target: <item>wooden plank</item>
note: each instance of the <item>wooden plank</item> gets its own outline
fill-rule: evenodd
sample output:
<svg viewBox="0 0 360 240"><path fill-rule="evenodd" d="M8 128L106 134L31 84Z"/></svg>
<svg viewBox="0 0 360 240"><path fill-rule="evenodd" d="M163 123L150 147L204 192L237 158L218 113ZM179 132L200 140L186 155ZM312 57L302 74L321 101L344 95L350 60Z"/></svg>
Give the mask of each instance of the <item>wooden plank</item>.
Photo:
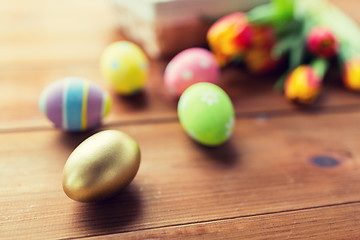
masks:
<svg viewBox="0 0 360 240"><path fill-rule="evenodd" d="M318 240L337 239L360 239L360 231L358 227L360 223L360 203L327 207L262 215L260 216L250 216L233 219L229 219L212 222L197 223L181 226L172 226L158 229L154 229L116 234L106 236L106 239L151 239L228 239L249 239L258 240L266 239L270 240L287 239L314 239ZM105 236L93 237L88 239L105 239Z"/></svg>
<svg viewBox="0 0 360 240"><path fill-rule="evenodd" d="M142 163L138 174L133 183L116 198L102 203L94 204L85 204L74 202L65 196L61 188L61 176L62 168L68 155L87 134L66 134L59 131L35 131L0 134L0 141L2 157L0 163L0 184L1 225L0 238L11 237L16 239L26 236L37 238L71 238L116 233L198 222L213 221L232 218L360 201L360 170L359 166L360 156L360 132L356 131L360 117L360 113L324 114L312 114L301 113L290 116L263 118L238 118L234 136L228 143L217 148L205 148L193 142L186 136L178 122L172 122L157 124L144 124L113 127L127 132L139 142L142 152Z"/></svg>
<svg viewBox="0 0 360 240"><path fill-rule="evenodd" d="M98 57L106 45L119 37L114 21L114 13L109 2L100 0L94 1L79 0L75 1L67 0L61 1L37 0L25 2L21 0L12 0L12 1L0 0L0 22L7 23L0 26L0 68L22 69L36 65L45 66L63 64L71 65L75 62L92 62L97 61Z"/></svg>
<svg viewBox="0 0 360 240"><path fill-rule="evenodd" d="M146 88L142 93L132 97L120 97L111 90L99 72L97 64L93 65L82 64L58 69L17 71L11 70L0 72L0 112L0 131L7 131L28 128L52 128L52 124L40 112L38 108L38 101L41 91L50 83L60 78L71 76L78 76L86 78L97 83L112 94L113 108L109 116L103 122L108 125L138 121L151 121L161 119L169 119L173 120L177 118L177 100L170 96L164 86L162 73L166 65L166 61L153 61L151 65L150 74ZM275 111L297 111L297 107L287 101L282 94L273 91L274 76L262 77L255 78L238 69L225 69L219 81L221 86L229 95L233 101L236 112L241 115L262 115L271 113ZM325 107L360 106L360 96L344 89L339 83L331 82L326 86L321 97L310 109L321 109Z"/></svg>

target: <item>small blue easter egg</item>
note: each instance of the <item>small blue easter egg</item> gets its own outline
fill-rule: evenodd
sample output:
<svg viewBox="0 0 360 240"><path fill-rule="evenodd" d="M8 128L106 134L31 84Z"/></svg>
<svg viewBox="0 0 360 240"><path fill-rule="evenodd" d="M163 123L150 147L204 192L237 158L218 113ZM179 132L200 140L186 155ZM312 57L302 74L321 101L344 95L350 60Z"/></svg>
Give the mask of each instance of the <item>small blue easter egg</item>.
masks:
<svg viewBox="0 0 360 240"><path fill-rule="evenodd" d="M39 104L40 110L48 119L54 123L55 127L69 131L84 131L95 127L99 125L104 117L108 114L111 108L111 99L108 93L95 84L85 79L76 77L67 77L54 82L44 89L40 97Z"/></svg>

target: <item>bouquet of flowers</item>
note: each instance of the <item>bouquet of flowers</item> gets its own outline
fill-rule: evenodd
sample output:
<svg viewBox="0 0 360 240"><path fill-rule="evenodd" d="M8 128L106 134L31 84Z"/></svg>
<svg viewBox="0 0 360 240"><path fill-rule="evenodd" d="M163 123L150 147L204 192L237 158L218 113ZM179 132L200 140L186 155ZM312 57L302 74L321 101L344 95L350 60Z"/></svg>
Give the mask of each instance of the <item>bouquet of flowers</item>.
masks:
<svg viewBox="0 0 360 240"><path fill-rule="evenodd" d="M357 24L338 8L325 0L273 0L268 3L254 8L248 12L235 12L216 21L208 31L207 38L210 48L222 67L234 61L242 61L252 73L267 73L288 59L288 68L275 85L275 89L283 91L287 99L293 102L308 105L314 103L321 91L324 77L328 69L330 60L336 59L342 72L342 79L345 87L351 90L360 92L360 31Z"/></svg>

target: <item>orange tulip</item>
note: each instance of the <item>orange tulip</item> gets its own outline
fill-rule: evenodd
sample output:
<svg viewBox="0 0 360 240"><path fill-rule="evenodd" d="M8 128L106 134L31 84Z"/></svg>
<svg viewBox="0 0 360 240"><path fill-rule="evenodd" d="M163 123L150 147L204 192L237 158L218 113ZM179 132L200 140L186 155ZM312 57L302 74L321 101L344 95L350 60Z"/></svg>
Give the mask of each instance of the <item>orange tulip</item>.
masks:
<svg viewBox="0 0 360 240"><path fill-rule="evenodd" d="M266 47L256 47L258 48L253 48L247 51L244 58L244 61L248 69L253 73L260 74L269 72L279 66L279 64L281 60L280 58L275 58L272 54L272 48Z"/></svg>
<svg viewBox="0 0 360 240"><path fill-rule="evenodd" d="M360 91L360 58L350 58L349 60L345 62L344 67L344 71L343 80L344 84L346 87L347 88L354 91Z"/></svg>
<svg viewBox="0 0 360 240"><path fill-rule="evenodd" d="M277 40L274 29L270 26L251 25L252 34L251 43L251 47L254 48L271 48L275 45Z"/></svg>
<svg viewBox="0 0 360 240"><path fill-rule="evenodd" d="M228 15L221 18L212 25L207 34L207 38L209 45L211 49L215 55L220 65L223 66L227 64L233 60L237 58L241 58L244 52L249 45L251 41L251 29L245 14L241 12L237 12Z"/></svg>
<svg viewBox="0 0 360 240"><path fill-rule="evenodd" d="M276 43L276 36L274 31L272 27L268 26L251 25L252 33L251 45L245 53L244 61L249 70L253 73L259 74L266 73L272 70L278 66L280 62L280 57L275 57L273 54L273 49Z"/></svg>
<svg viewBox="0 0 360 240"><path fill-rule="evenodd" d="M286 80L285 85L285 95L288 100L298 103L307 105L313 103L317 98L321 90L322 86L321 76L316 73L313 67L306 65L300 65L290 74Z"/></svg>

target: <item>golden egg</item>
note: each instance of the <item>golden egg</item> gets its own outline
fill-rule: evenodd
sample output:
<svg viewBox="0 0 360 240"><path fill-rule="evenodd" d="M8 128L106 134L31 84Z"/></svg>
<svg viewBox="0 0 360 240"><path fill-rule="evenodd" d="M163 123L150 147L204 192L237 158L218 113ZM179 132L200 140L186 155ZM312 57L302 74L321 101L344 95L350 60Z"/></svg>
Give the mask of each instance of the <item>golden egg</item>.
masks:
<svg viewBox="0 0 360 240"><path fill-rule="evenodd" d="M114 195L131 182L137 173L140 163L140 151L137 142L132 138L123 132L114 130L106 130L93 135L80 144L72 153L69 157L64 167L63 174L63 188L68 197L74 200L84 202L99 201Z"/></svg>

